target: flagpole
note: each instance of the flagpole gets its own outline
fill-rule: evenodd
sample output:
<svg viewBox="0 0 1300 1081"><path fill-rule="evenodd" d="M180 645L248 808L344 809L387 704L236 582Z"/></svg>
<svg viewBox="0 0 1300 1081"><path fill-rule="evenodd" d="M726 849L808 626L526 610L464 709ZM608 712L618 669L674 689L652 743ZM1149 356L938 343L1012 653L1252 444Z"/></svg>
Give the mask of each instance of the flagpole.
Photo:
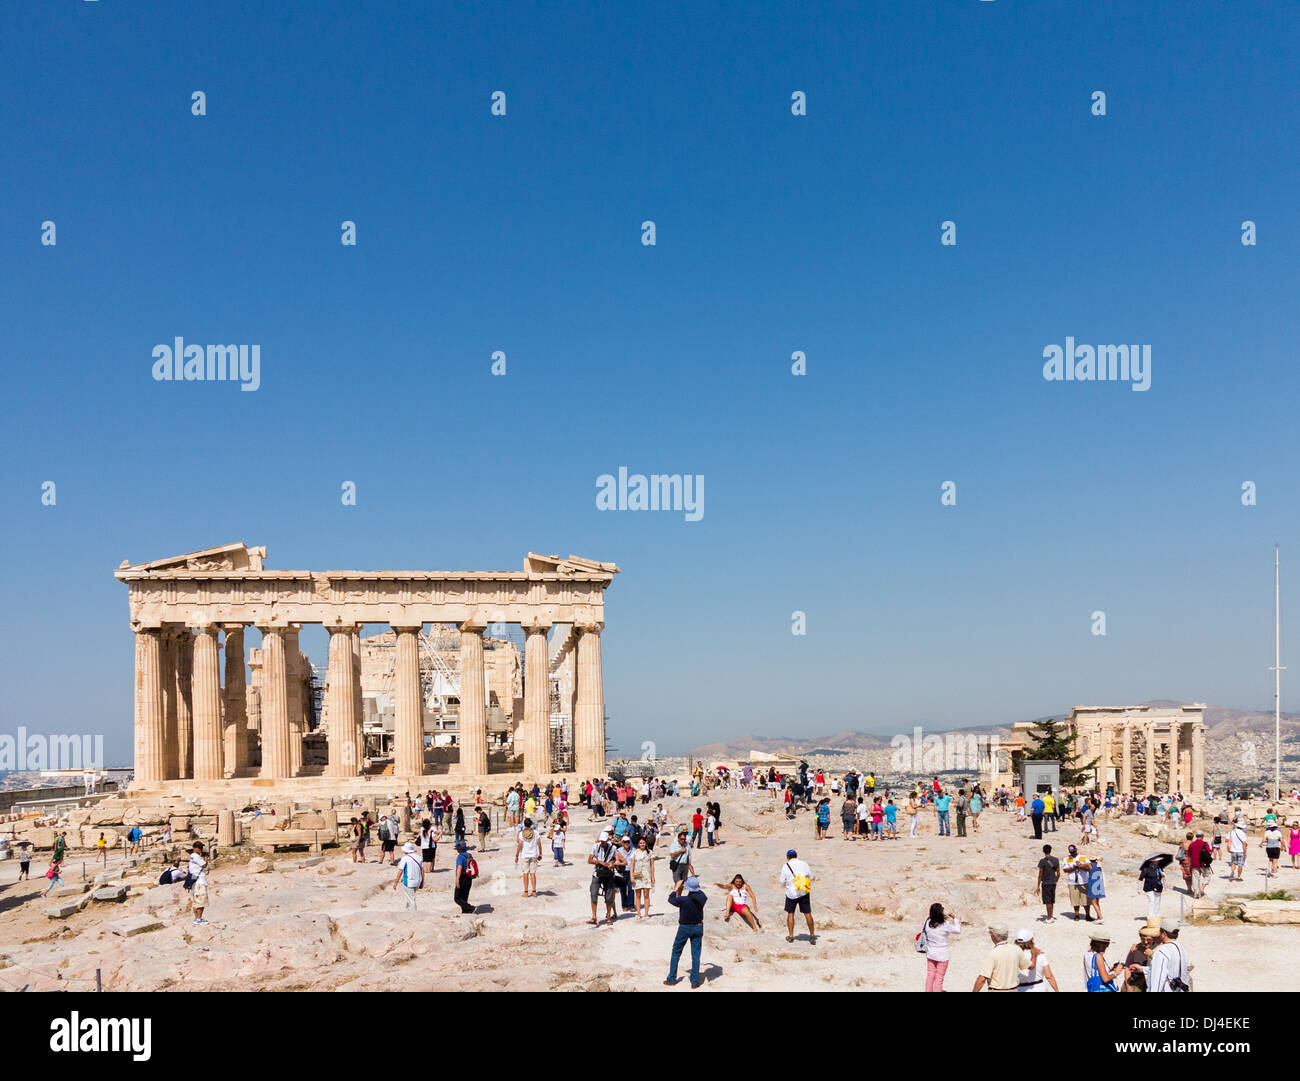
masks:
<svg viewBox="0 0 1300 1081"><path fill-rule="evenodd" d="M1280 664L1280 562L1278 545L1275 543L1275 663L1272 667L1275 677L1275 772L1274 799L1281 799L1280 768L1280 672L1284 669Z"/></svg>

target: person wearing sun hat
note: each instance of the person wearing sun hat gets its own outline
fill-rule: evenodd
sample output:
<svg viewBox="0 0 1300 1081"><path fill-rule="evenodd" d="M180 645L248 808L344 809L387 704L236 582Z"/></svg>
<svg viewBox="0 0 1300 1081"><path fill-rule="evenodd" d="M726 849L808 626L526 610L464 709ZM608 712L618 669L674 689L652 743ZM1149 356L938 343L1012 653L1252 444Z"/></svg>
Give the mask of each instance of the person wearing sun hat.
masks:
<svg viewBox="0 0 1300 1081"><path fill-rule="evenodd" d="M397 862L398 872L392 888L397 889L400 885L404 892L407 911L416 912L416 890L422 886L423 876L423 865L413 842L406 842L403 847L403 854Z"/></svg>
<svg viewBox="0 0 1300 1081"><path fill-rule="evenodd" d="M1025 967L1020 970L1018 992L1046 992L1049 988L1056 993L1060 990L1044 951L1035 945L1033 931L1023 928L1015 934L1015 945L1023 951Z"/></svg>
<svg viewBox="0 0 1300 1081"><path fill-rule="evenodd" d="M987 985L990 991L1017 991L1019 987L1019 971L1029 967L1029 955L1017 945L1007 941L1010 936L1008 925L996 922L987 928L993 948L985 958L972 990L978 992Z"/></svg>

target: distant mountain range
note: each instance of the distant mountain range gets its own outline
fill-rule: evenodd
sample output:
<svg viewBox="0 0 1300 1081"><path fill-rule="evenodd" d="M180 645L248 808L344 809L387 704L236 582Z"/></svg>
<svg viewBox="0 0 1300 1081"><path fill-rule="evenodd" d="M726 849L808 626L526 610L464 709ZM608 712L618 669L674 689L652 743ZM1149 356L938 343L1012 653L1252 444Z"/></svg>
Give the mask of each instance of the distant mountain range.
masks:
<svg viewBox="0 0 1300 1081"><path fill-rule="evenodd" d="M851 731L812 737L770 736L751 734L695 747L690 753L692 759L736 760L748 757L752 750L773 754L848 756L850 766L856 751L863 767L884 769L894 732L909 735L917 725L927 734L968 734L1009 738L1012 725L993 725L941 729L921 724L907 724L885 735ZM1208 705L1205 710L1207 777L1218 783L1260 781L1272 775L1274 718L1272 712ZM1300 713L1282 713L1283 784L1296 784L1300 779ZM1153 700L1137 704L1155 707L1177 706L1185 703L1171 700ZM1068 713L1068 709L1050 716L1060 720Z"/></svg>

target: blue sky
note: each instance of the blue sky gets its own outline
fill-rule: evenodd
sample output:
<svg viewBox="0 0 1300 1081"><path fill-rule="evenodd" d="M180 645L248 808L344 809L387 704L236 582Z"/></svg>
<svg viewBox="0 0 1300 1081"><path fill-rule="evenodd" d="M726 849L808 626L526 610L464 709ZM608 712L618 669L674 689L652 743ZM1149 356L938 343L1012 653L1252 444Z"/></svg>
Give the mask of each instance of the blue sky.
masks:
<svg viewBox="0 0 1300 1081"><path fill-rule="evenodd" d="M1297 10L1294 6L979 2L709 7L405 3L280 5L61 0L0 11L0 303L7 519L0 541L10 617L0 627L5 731L105 732L110 758L129 754L132 642L116 566L237 540L264 545L279 568L516 569L528 549L617 561L603 648L611 743L627 753L654 739L663 753L750 731L776 735L1008 722L1070 707L1167 698L1271 706L1272 544L1300 571L1296 474ZM260 343L262 388L153 381L151 349L180 334L189 342ZM596 476L617 470L704 475L705 517L595 510ZM1065 341L1150 344L1153 386L1044 381L1042 350ZM489 115L492 91L507 92L507 116ZM358 506L340 505L342 481L357 483ZM358 245L340 244L341 221L356 221ZM942 221L957 223L957 246L940 246ZM492 351L507 353L507 376L489 374ZM957 506L940 506L940 484L957 483ZM792 351L807 353L808 375L790 375ZM1259 244L1241 245L1242 221L1257 222ZM190 115L192 91L207 93L207 116ZM1242 482L1258 485L1258 506L1241 506ZM1107 116L1090 114L1092 91L1107 93ZM790 114L794 90L807 93L807 116ZM57 505L40 505L44 481L57 482ZM793 611L807 612L807 635L791 635ZM641 245L642 221L656 222L657 245ZM56 222L57 246L40 244L44 220ZM1107 613L1106 637L1090 633L1094 610ZM323 661L324 633L302 640Z"/></svg>

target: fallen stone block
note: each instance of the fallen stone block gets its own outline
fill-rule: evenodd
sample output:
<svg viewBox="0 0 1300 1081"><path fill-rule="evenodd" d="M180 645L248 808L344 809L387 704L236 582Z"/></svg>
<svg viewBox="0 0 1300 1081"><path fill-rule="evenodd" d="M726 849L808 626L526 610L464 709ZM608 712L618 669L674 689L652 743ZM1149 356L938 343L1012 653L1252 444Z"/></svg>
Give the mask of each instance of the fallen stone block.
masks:
<svg viewBox="0 0 1300 1081"><path fill-rule="evenodd" d="M131 937L135 935L163 928L164 922L151 915L140 914L131 916L115 921L109 925L109 929L115 934L124 937Z"/></svg>
<svg viewBox="0 0 1300 1081"><path fill-rule="evenodd" d="M95 890L91 896L97 902L119 902L125 900L128 892L127 886L123 884L117 884L102 887Z"/></svg>
<svg viewBox="0 0 1300 1081"><path fill-rule="evenodd" d="M1300 901L1260 900L1242 900L1240 904L1243 920L1248 923L1267 925L1300 925Z"/></svg>
<svg viewBox="0 0 1300 1081"><path fill-rule="evenodd" d="M297 865L300 869L305 869L322 864L324 860L323 856L312 856L300 861Z"/></svg>
<svg viewBox="0 0 1300 1081"><path fill-rule="evenodd" d="M253 857L248 862L248 871L255 874L267 872L271 870L271 864L269 860L263 857Z"/></svg>
<svg viewBox="0 0 1300 1081"><path fill-rule="evenodd" d="M87 882L79 885L66 885L57 889L53 890L49 896L58 899L73 897L79 897L90 889L90 885Z"/></svg>
<svg viewBox="0 0 1300 1081"><path fill-rule="evenodd" d="M46 913L49 918L56 919L64 919L82 910L88 903L91 895L83 895L81 898L61 901L47 909Z"/></svg>

